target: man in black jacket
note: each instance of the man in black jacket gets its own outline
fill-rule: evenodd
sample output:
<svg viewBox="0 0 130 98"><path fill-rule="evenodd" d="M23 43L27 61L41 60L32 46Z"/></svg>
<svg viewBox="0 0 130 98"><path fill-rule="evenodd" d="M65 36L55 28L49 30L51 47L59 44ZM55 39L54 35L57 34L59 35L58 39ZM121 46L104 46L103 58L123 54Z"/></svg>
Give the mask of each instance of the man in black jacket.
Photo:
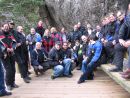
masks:
<svg viewBox="0 0 130 98"><path fill-rule="evenodd" d="M62 55L61 46L60 42L56 42L55 46L53 47L49 53L49 57L50 61L49 63L50 65L53 69L53 76L52 74L51 78L54 79L58 77L63 75L63 72L64 68L62 64L62 59L63 61Z"/></svg>
<svg viewBox="0 0 130 98"><path fill-rule="evenodd" d="M72 77L72 72L71 74L72 68L72 63L74 62L73 59L72 52L68 47L68 43L67 42L63 42L62 53L63 63L64 69L64 73L63 71L64 76L68 77Z"/></svg>
<svg viewBox="0 0 130 98"><path fill-rule="evenodd" d="M4 68L2 63L1 59L4 55L3 56L4 50L4 48L2 48L2 44L0 44L0 97L5 96L11 95L12 93L7 91L5 85L6 85L5 82L4 74L5 74Z"/></svg>
<svg viewBox="0 0 130 98"><path fill-rule="evenodd" d="M9 31L9 26L6 22L3 26L3 29L0 35L0 41L4 48L5 48L4 57L2 58L2 62L6 71L6 80L5 78L7 87L9 90L12 90L13 87L14 89L16 84L15 83L15 62L14 55L14 51L16 47L16 42L14 38L10 32Z"/></svg>
<svg viewBox="0 0 130 98"><path fill-rule="evenodd" d="M116 66L116 67L110 70L111 71L113 72L122 71L123 67L123 63L124 53L127 48L129 53L130 53L130 14L128 14L126 18L124 23L122 25L119 32L119 37L118 35L119 39L119 43L115 45L114 49L115 49L114 61ZM129 60L130 58L130 57L129 55ZM130 62L130 60L129 61L127 62Z"/></svg>
<svg viewBox="0 0 130 98"><path fill-rule="evenodd" d="M80 41L82 34L78 29L78 27L79 26L75 25L73 30L74 31L70 32L71 36L70 41L72 45L73 48L74 45L76 40L79 40Z"/></svg>
<svg viewBox="0 0 130 98"><path fill-rule="evenodd" d="M29 79L30 81L31 79L32 78L28 77L28 73L27 66L28 68L28 63L26 63L27 58L25 57L27 56L26 53L27 49L26 42L26 37L22 34L24 34L23 31L23 27L22 26L18 26L17 29L17 34L19 41L18 43L20 44L17 44L17 47L15 51L15 59L18 64L18 65L20 72L21 76L23 79L25 83L30 83ZM25 50L26 48L26 52Z"/></svg>

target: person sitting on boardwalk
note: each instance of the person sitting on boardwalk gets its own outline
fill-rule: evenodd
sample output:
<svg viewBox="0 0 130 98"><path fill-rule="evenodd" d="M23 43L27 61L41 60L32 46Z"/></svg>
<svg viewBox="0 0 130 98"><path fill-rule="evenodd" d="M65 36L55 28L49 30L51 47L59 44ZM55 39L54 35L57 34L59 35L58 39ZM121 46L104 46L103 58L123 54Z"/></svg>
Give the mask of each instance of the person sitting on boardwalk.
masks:
<svg viewBox="0 0 130 98"><path fill-rule="evenodd" d="M80 78L78 82L78 84L85 82L85 80L93 79L94 75L94 73L93 72L96 67L99 66L100 62L99 61L101 60L99 60L101 56L102 50L102 45L100 41L98 40L97 39L96 35L93 33L92 33L89 38L90 38L90 44L88 49L86 58L84 58L84 60L82 62L82 71L83 73Z"/></svg>
<svg viewBox="0 0 130 98"><path fill-rule="evenodd" d="M63 42L62 53L63 62L64 70L65 68L63 75L64 73L64 76L68 77L72 77L72 72L71 74L72 69L71 71L73 61L72 58L73 58L71 49L69 49L68 44L67 42Z"/></svg>

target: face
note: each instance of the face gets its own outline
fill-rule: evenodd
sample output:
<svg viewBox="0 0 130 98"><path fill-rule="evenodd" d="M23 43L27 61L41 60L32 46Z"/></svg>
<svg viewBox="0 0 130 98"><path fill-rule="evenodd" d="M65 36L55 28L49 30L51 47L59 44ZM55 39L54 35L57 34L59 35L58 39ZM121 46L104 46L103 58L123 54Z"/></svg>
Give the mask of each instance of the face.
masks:
<svg viewBox="0 0 130 98"><path fill-rule="evenodd" d="M49 36L50 31L47 29L45 31L45 35L48 36Z"/></svg>
<svg viewBox="0 0 130 98"><path fill-rule="evenodd" d="M39 21L38 24L38 26L43 26L43 22L41 21Z"/></svg>
<svg viewBox="0 0 130 98"><path fill-rule="evenodd" d="M79 27L81 27L81 23L80 22L76 25Z"/></svg>
<svg viewBox="0 0 130 98"><path fill-rule="evenodd" d="M109 18L110 22L116 21L115 20L115 16L114 15L110 15Z"/></svg>
<svg viewBox="0 0 130 98"><path fill-rule="evenodd" d="M31 28L30 32L32 33L30 34L35 34L35 29L33 28Z"/></svg>
<svg viewBox="0 0 130 98"><path fill-rule="evenodd" d="M5 31L9 31L9 25L8 24L4 24L3 27L4 32Z"/></svg>
<svg viewBox="0 0 130 98"><path fill-rule="evenodd" d="M36 49L41 49L41 43L36 43Z"/></svg>
<svg viewBox="0 0 130 98"><path fill-rule="evenodd" d="M76 42L75 45L78 46L81 44L78 42Z"/></svg>
<svg viewBox="0 0 130 98"><path fill-rule="evenodd" d="M23 31L23 27L21 26L18 27L18 32L22 33Z"/></svg>
<svg viewBox="0 0 130 98"><path fill-rule="evenodd" d="M56 44L55 47L57 50L60 50L61 46L60 48L60 45Z"/></svg>
<svg viewBox="0 0 130 98"><path fill-rule="evenodd" d="M62 27L61 32L64 33L65 31L64 27L63 29Z"/></svg>
<svg viewBox="0 0 130 98"><path fill-rule="evenodd" d="M74 31L77 31L78 30L78 26L76 24L74 27Z"/></svg>
<svg viewBox="0 0 130 98"><path fill-rule="evenodd" d="M9 26L9 28L14 28L14 25L10 23Z"/></svg>
<svg viewBox="0 0 130 98"><path fill-rule="evenodd" d="M101 30L101 28L98 24L98 26L96 26L96 30L99 31Z"/></svg>
<svg viewBox="0 0 130 98"><path fill-rule="evenodd" d="M89 24L87 24L87 28L90 29L91 29L91 25Z"/></svg>
<svg viewBox="0 0 130 98"><path fill-rule="evenodd" d="M63 44L63 49L67 50L66 49L68 48L68 44L66 43Z"/></svg>
<svg viewBox="0 0 130 98"><path fill-rule="evenodd" d="M83 36L82 39L83 42L87 42L87 37L85 36Z"/></svg>

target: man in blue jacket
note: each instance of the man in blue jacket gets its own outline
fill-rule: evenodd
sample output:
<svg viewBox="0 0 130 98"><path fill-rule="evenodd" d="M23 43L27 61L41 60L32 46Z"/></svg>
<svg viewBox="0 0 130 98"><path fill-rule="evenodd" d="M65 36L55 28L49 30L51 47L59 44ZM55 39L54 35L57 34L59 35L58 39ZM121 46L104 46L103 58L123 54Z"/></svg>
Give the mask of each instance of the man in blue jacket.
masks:
<svg viewBox="0 0 130 98"><path fill-rule="evenodd" d="M95 69L98 65L99 67L100 61L101 60L99 60L101 56L102 50L102 45L100 41L96 39L98 38L96 36L93 32L90 36L90 43L87 53L86 57L84 57L84 60L82 62L82 71L83 73L80 78L78 82L78 84L85 82L85 80L93 79L94 73L93 75L94 67Z"/></svg>

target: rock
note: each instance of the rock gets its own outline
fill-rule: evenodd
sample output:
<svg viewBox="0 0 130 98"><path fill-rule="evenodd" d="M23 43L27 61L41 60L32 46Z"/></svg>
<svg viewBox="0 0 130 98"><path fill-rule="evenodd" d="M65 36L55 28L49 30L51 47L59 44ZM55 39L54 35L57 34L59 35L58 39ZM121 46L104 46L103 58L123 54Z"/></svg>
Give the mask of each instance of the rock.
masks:
<svg viewBox="0 0 130 98"><path fill-rule="evenodd" d="M58 27L63 27L63 26L69 30L72 30L73 25L78 22L81 21L85 26L87 21L88 22L92 24L94 26L99 23L101 18L105 15L110 12L114 12L121 9L126 10L129 0L45 0L46 4L46 9L47 7L48 11L49 14L47 18L49 18L53 19L53 24Z"/></svg>

